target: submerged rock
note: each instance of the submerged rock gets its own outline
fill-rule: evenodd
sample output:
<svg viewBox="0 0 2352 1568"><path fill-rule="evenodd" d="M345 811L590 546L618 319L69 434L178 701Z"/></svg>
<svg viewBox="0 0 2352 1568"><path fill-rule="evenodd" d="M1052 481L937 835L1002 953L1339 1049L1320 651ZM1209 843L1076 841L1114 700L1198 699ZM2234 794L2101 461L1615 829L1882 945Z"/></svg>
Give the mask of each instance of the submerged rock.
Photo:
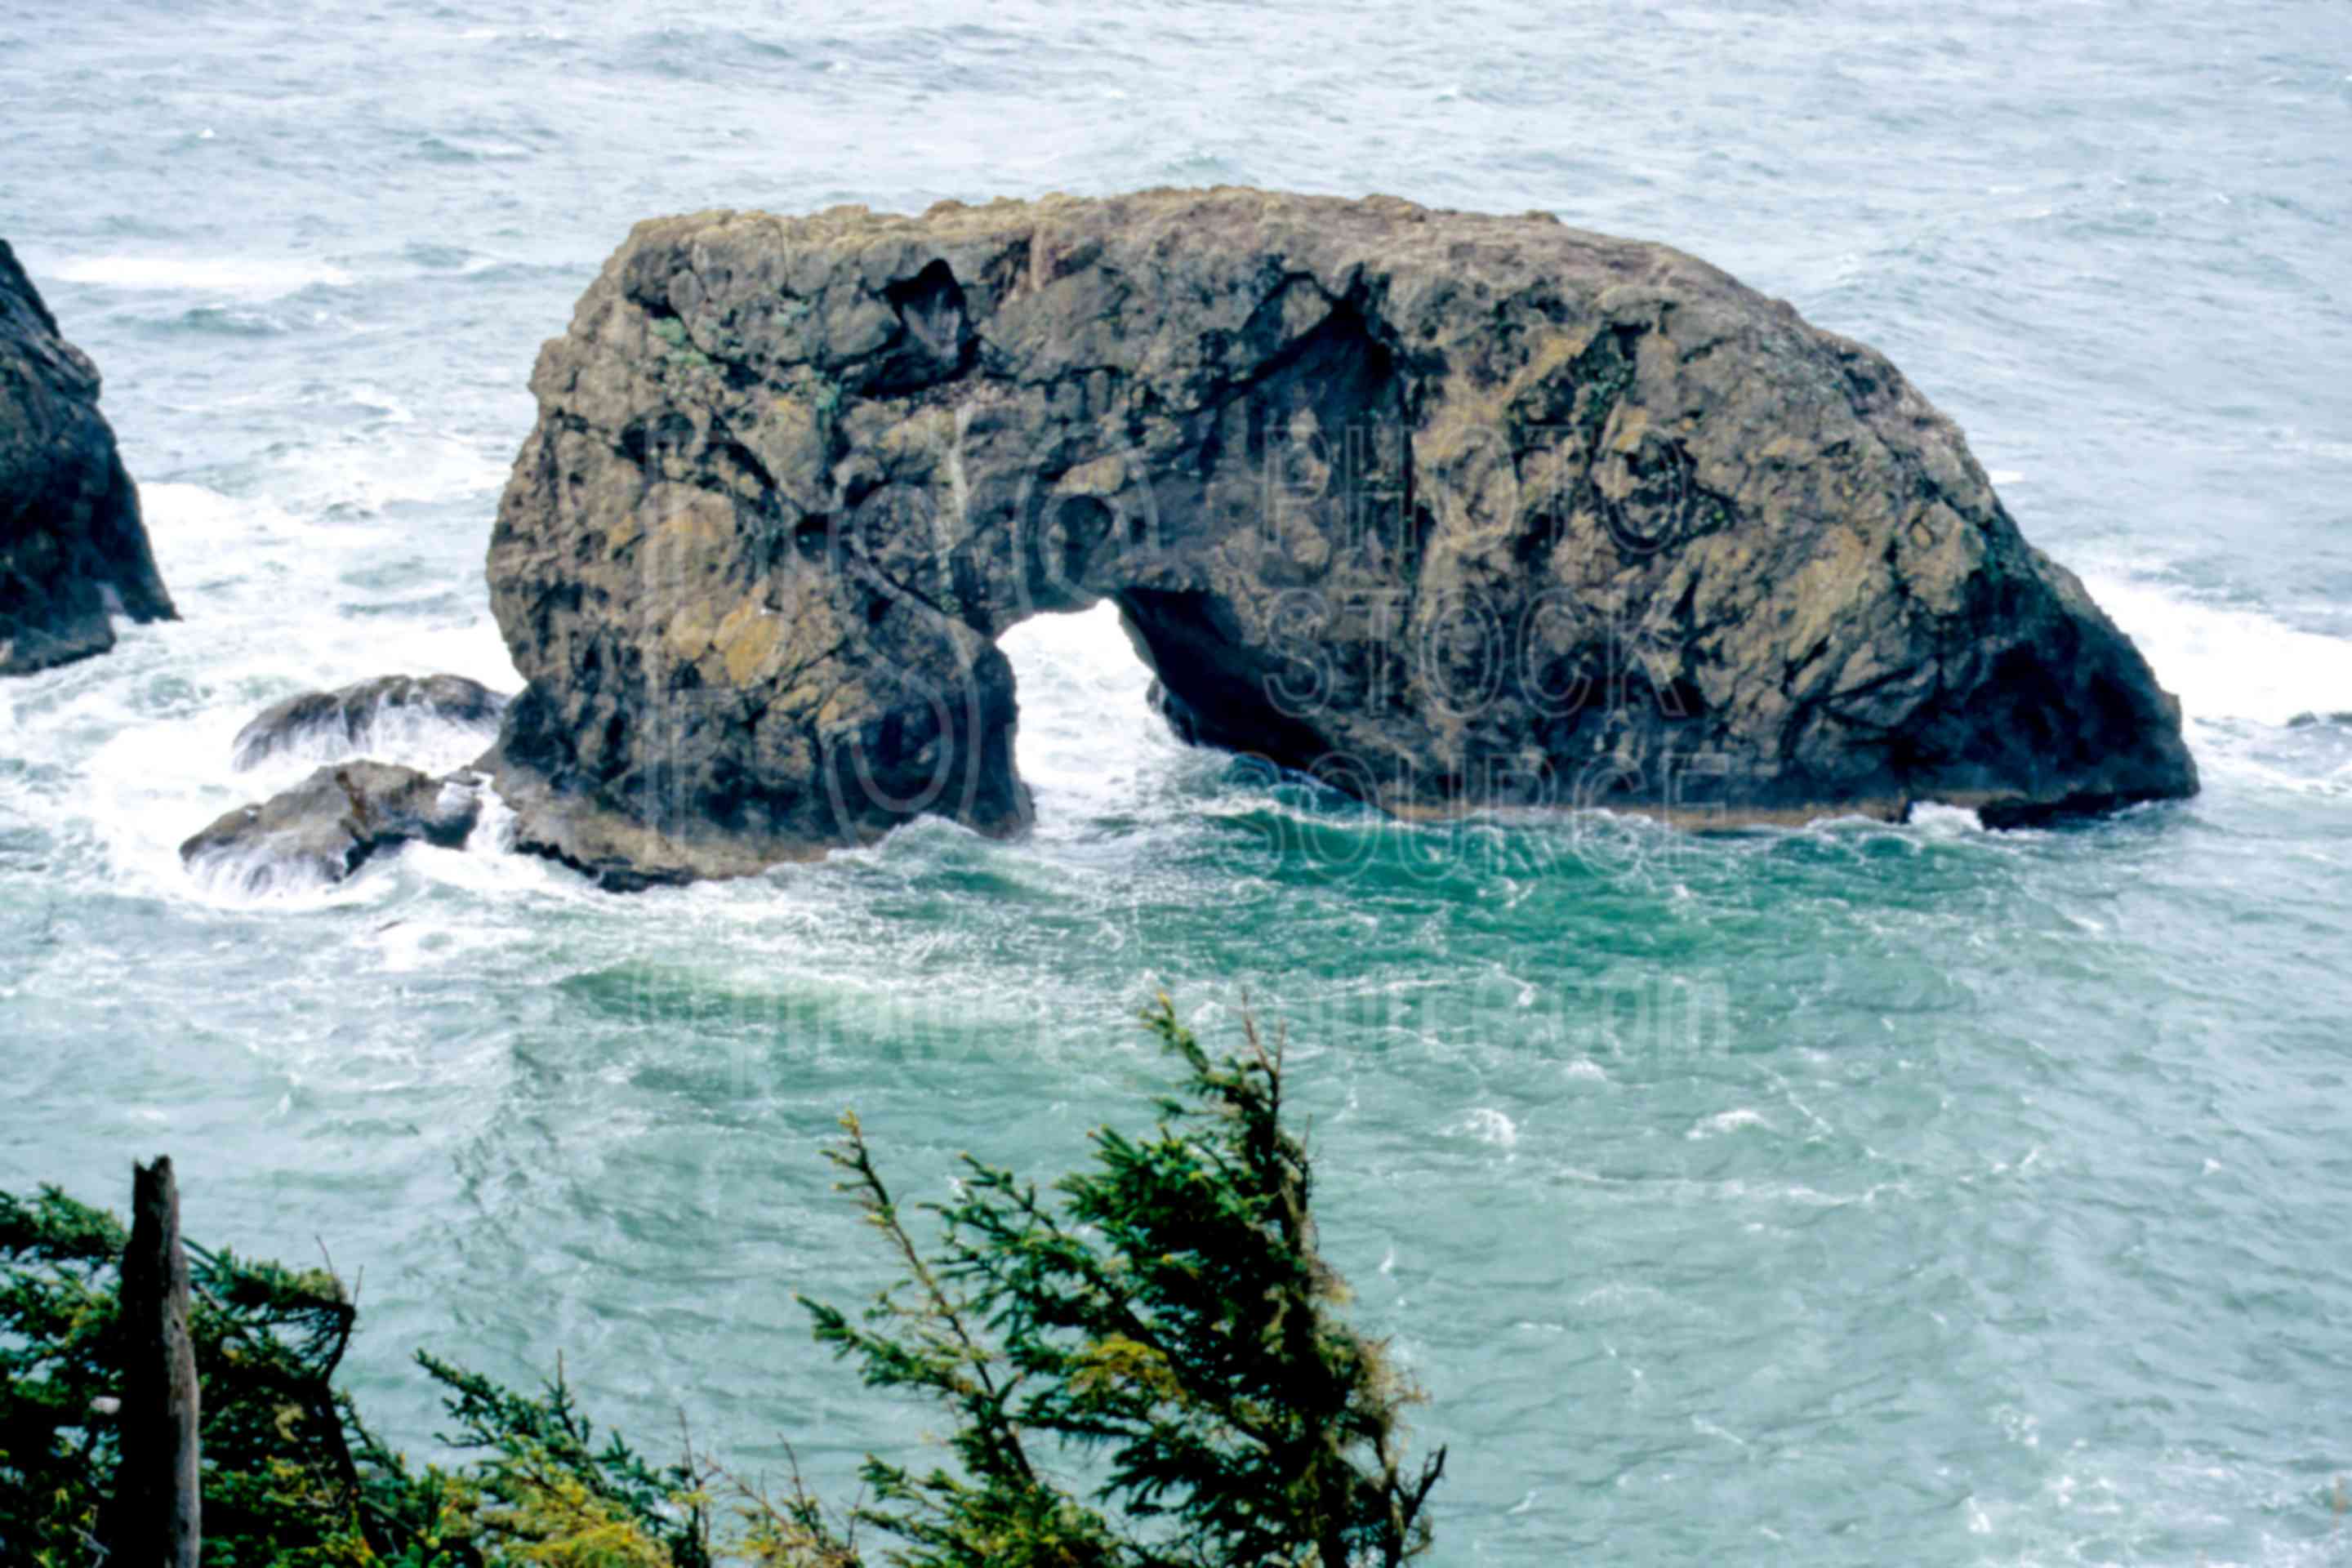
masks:
<svg viewBox="0 0 2352 1568"><path fill-rule="evenodd" d="M528 686L509 710L493 764L523 845L613 876L724 875L867 840L923 812L1010 834L1032 813L1013 763L1013 678L995 638L1030 615L1115 601L1184 734L1302 770L1403 815L1530 805L1627 807L1696 823L1780 821L1947 800L2007 825L2195 791L2176 703L2074 576L2025 542L1957 430L1884 359L1676 250L1519 218L1229 189L936 207L917 218L843 207L801 218L718 212L640 224L537 363L538 417L503 499L488 559L494 611Z"/></svg>
<svg viewBox="0 0 2352 1568"><path fill-rule="evenodd" d="M98 408L101 378L89 359L68 342L6 242L0 241L0 675L23 674L105 652L115 643L111 614L143 621L175 618L175 611L157 572L133 485L120 459L111 430Z"/></svg>
<svg viewBox="0 0 2352 1568"><path fill-rule="evenodd" d="M380 731L429 722L483 731L486 737L495 731L509 699L468 679L446 673L425 677L387 676L359 682L331 691L303 693L271 705L238 731L232 747L232 765L241 771L285 750L326 747L381 750Z"/></svg>
<svg viewBox="0 0 2352 1568"><path fill-rule="evenodd" d="M256 893L276 889L340 882L376 854L415 838L443 847L462 847L479 816L478 781L463 775L438 781L417 770L370 761L358 761L320 768L299 784L265 801L229 812L181 845L183 862L207 876L231 880L243 891Z"/></svg>

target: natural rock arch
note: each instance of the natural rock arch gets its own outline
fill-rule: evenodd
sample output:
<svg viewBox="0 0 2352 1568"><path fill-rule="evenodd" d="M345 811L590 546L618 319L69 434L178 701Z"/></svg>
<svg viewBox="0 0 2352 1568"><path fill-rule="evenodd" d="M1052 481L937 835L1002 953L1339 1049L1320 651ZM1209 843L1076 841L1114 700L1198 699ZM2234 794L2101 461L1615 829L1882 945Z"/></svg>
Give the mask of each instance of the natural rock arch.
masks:
<svg viewBox="0 0 2352 1568"><path fill-rule="evenodd" d="M1117 601L1181 734L1267 755L1407 815L1497 805L1612 805L1725 823L1956 800L2004 823L2194 791L2176 706L2073 576L2025 543L1958 434L1886 362L1680 252L1517 218L1227 189L937 207L917 218L843 207L800 219L722 212L640 224L541 354L532 383L541 411L503 500L488 560L494 607L527 684L491 760L524 844L622 883L742 871L865 840L925 811L1004 834L1030 820L1011 744L1017 708L998 635L1033 613Z"/></svg>

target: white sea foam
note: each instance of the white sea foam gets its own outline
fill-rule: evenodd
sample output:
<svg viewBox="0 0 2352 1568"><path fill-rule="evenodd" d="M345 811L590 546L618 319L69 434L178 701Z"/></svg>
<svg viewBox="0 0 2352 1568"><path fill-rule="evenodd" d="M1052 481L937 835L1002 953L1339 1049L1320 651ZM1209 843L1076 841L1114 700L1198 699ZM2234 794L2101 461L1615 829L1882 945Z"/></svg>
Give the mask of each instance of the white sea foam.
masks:
<svg viewBox="0 0 2352 1568"><path fill-rule="evenodd" d="M1022 713L1017 744L1020 773L1041 801L1040 827L1055 833L1092 817L1136 811L1146 778L1145 758L1174 749L1175 743L1145 702L1150 677L1125 635L1116 607L1106 602L1082 613L1038 615L1005 635L1000 645L1013 666Z"/></svg>
<svg viewBox="0 0 2352 1568"><path fill-rule="evenodd" d="M2300 630L2262 612L2210 604L2147 576L2084 574L2087 589L2147 657L2160 683L2179 696L2190 721L2248 720L2279 726L2300 712L2352 708L2352 640Z"/></svg>
<svg viewBox="0 0 2352 1568"><path fill-rule="evenodd" d="M1738 1108L1704 1119L1686 1132L1686 1138L1696 1141L1753 1126L1769 1129L1769 1123L1760 1112L1748 1108Z"/></svg>
<svg viewBox="0 0 2352 1568"><path fill-rule="evenodd" d="M494 495L503 485L510 468L511 456L488 452L475 443L414 426L406 412L395 405L383 415L386 425L355 432L337 440L298 448L279 458L270 489L297 507L373 511L398 502L429 503Z"/></svg>
<svg viewBox="0 0 2352 1568"><path fill-rule="evenodd" d="M1453 1124L1450 1130L1459 1135L1465 1135L1494 1147L1510 1149L1517 1145L1519 1134L1517 1126L1507 1114L1495 1108L1482 1107L1473 1110L1464 1118Z"/></svg>
<svg viewBox="0 0 2352 1568"><path fill-rule="evenodd" d="M320 765L365 758L392 761L439 775L463 767L481 755L494 734L495 726L456 721L420 705L379 705L352 734L338 721L301 728L269 749L267 756L238 774L256 787L274 777L299 776Z"/></svg>
<svg viewBox="0 0 2352 1568"><path fill-rule="evenodd" d="M520 682L487 610L454 626L445 617L394 616L372 621L355 637L346 581L396 540L383 526L310 524L278 506L182 482L143 485L143 501L163 577L173 585L183 621L121 629L123 642L109 658L13 682L0 709L0 742L36 770L1 791L36 821L65 814L100 857L87 870L114 887L208 903L249 904L256 894L236 867L219 867L192 878L179 862L178 843L225 812L289 787L321 763L362 753L439 773L464 764L485 749L481 730L403 714L387 717L352 745L317 742L291 749L243 773L231 768L233 737L258 710L278 698L390 673L456 672L505 691ZM341 888L307 887L284 879L266 891L271 902L348 901L378 896L365 874ZM187 650L202 647L201 688L186 689ZM68 796L43 779L51 773L73 780Z"/></svg>
<svg viewBox="0 0 2352 1568"><path fill-rule="evenodd" d="M1948 838L1986 832L1977 810L1937 802L1924 802L1915 806L1911 814L1909 826L1919 834L1927 837Z"/></svg>
<svg viewBox="0 0 2352 1568"><path fill-rule="evenodd" d="M383 616L357 635L346 609L359 594L347 580L400 541L404 531L394 523L341 521L323 528L268 501L235 497L195 484L165 483L142 486L142 501L162 574L172 584L185 620L162 635L185 637L201 626L207 682L216 688L279 685L278 697L307 689L327 689L380 674L449 672L469 677L495 689L514 690L520 680L487 608L462 626L422 616ZM232 708L221 717L231 733L253 714Z"/></svg>
<svg viewBox="0 0 2352 1568"><path fill-rule="evenodd" d="M71 259L55 268L56 275L69 281L131 291L192 291L251 298L274 298L312 286L346 287L354 279L341 268L315 258L207 257L111 254Z"/></svg>

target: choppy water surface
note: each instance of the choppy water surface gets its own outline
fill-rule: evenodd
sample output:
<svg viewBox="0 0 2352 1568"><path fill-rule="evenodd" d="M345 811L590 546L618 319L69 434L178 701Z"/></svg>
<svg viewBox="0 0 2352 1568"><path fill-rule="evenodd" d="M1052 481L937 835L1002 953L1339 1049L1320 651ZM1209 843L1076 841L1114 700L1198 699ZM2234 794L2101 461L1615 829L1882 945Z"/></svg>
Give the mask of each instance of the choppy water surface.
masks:
<svg viewBox="0 0 2352 1568"><path fill-rule="evenodd" d="M175 1152L198 1235L365 1272L355 1384L389 1428L426 1444L434 1412L402 1362L419 1342L519 1378L563 1354L599 1410L651 1436L690 1409L710 1442L756 1466L789 1434L820 1482L839 1481L863 1447L919 1444L925 1418L868 1397L810 1346L791 1290L854 1297L883 1274L814 1153L841 1107L855 1103L910 1190L937 1192L960 1148L1049 1173L1160 1078L1123 1016L1161 984L1218 1026L1243 990L1295 1022L1297 1092L1313 1113L1331 1250L1433 1396L1420 1427L1451 1446L1441 1562L1987 1563L2352 1562L2325 1498L2352 1462L2352 726L2286 721L2352 708L2352 15L2337 3L1927 7L1773 0L1553 13L1531 5L1178 7L866 6L824 18L772 6L0 7L0 221L73 336L97 357L183 624L131 630L114 657L0 687L0 1182L118 1197L132 1153ZM1670 239L1889 353L1964 426L2029 535L2082 573L2187 703L2206 795L2076 831L1988 836L1959 814L1697 843L1611 825L1402 829L1173 745L1143 710L1141 670L1099 616L1035 622L1014 636L1038 833L1003 846L938 824L766 880L616 899L496 852L413 850L331 894L256 902L191 882L173 846L212 816L304 770L231 775L227 740L268 700L382 671L446 668L512 685L480 575L494 495L530 420L529 363L632 220L709 205L809 206L1226 181L1406 195Z"/></svg>

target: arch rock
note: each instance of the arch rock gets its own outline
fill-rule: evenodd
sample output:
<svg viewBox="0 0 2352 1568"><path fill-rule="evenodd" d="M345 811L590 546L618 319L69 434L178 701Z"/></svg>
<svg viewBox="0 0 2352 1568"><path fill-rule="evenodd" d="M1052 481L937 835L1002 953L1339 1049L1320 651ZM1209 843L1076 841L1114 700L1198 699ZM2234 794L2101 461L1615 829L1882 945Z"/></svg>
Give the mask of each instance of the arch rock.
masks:
<svg viewBox="0 0 2352 1568"><path fill-rule="evenodd" d="M488 761L523 844L621 885L741 872L870 840L926 812L1009 835L1033 816L1013 761L1013 678L995 639L1029 615L1116 602L1180 734L1303 770L1409 816L1499 807L1617 807L1720 825L1960 803L2002 826L2194 792L2178 705L2073 575L2028 545L1956 429L1885 359L1679 251L1522 217L1227 188L937 206L917 217L845 207L797 217L718 211L638 225L541 355L531 382L540 412L503 497L488 560L494 610L526 685Z"/></svg>

